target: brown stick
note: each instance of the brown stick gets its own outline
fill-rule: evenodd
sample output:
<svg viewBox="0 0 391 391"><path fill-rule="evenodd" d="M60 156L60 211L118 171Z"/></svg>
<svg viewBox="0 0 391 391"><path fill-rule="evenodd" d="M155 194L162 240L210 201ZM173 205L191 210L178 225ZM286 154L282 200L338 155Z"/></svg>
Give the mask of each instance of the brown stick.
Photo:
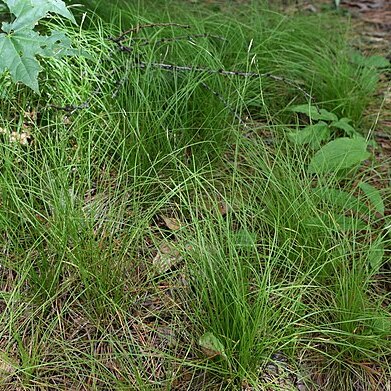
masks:
<svg viewBox="0 0 391 391"><path fill-rule="evenodd" d="M136 27L129 29L125 31L118 37L113 37L109 38L114 42L118 43L126 39L128 34L135 33L137 34L140 30L145 28L162 27L177 27L182 28L189 29L192 27L189 25L184 25L176 23L153 23L149 24L137 25Z"/></svg>
<svg viewBox="0 0 391 391"><path fill-rule="evenodd" d="M144 69L148 68L149 66L166 70L174 72L193 72L211 74L219 74L225 76L235 76L251 78L270 78L270 79L288 84L302 92L308 99L312 100L312 96L308 93L294 81L285 78L281 76L277 76L272 74L268 72L264 73L251 72L233 71L225 70L221 69L217 70L199 67L183 66L161 63L147 63L139 61L134 64L134 67Z"/></svg>

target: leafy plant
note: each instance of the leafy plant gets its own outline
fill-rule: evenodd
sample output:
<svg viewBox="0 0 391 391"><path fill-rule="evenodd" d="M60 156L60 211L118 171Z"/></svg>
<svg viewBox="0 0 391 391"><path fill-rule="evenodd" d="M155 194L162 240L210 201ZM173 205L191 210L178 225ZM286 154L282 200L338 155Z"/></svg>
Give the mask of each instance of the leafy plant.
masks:
<svg viewBox="0 0 391 391"><path fill-rule="evenodd" d="M320 121L315 125L319 124L326 125L329 129L329 135L334 130L338 129L343 131L345 135L351 137L360 136L360 135L351 124L351 120L348 118L338 118L335 114L328 111L324 109L319 109L312 105L299 105L289 108L294 112L304 114L309 117L311 121ZM299 137L299 144L311 144L311 137L314 138L318 137L317 133L319 129L317 128L313 128L314 124L311 124L302 129L295 132L291 132L288 136L293 142L298 135L304 132L308 132L308 138L305 142L301 142ZM325 141L328 138L324 138Z"/></svg>
<svg viewBox="0 0 391 391"><path fill-rule="evenodd" d="M364 222L369 219L369 221L379 216L384 216L384 203L380 191L371 185L365 182L360 182L357 187L364 193L356 196L350 192L326 186L318 186L313 189L313 193L321 202L326 203L330 208L328 214L334 216L332 221L328 221L333 225L337 222L345 231L353 229L363 229L368 228L368 224ZM381 253L377 251L369 256L373 258ZM350 219L355 224L349 224ZM314 219L308 220L312 223ZM358 189L352 189L354 192ZM370 261L371 264L376 261ZM355 216L352 220L351 216Z"/></svg>
<svg viewBox="0 0 391 391"><path fill-rule="evenodd" d="M337 174L334 178L338 178L338 173L357 166L363 161L369 158L371 154L367 151L368 143L354 128L348 118L339 118L334 114L324 109L319 109L311 104L294 106L290 109L294 112L307 115L311 121L319 121L314 124L307 125L303 129L288 133L289 140L296 145L302 146L307 145L315 152L311 158L307 167L307 172L319 176ZM335 214L331 209L326 216L308 219L308 223L317 225L322 224L331 228L336 227L343 231L361 230L368 228L367 220L384 216L385 208L382 197L378 189L365 182L361 182L357 185L362 194L358 197L349 192L327 186L318 186L313 189L314 195L335 209ZM370 263L374 269L380 265L384 249L380 244L368 257ZM340 133L335 130L342 130L345 137L338 137ZM333 134L335 139L331 140Z"/></svg>
<svg viewBox="0 0 391 391"><path fill-rule="evenodd" d="M319 109L312 105L300 105L290 108L294 112L304 114L309 117L312 122L314 120L319 122L307 126L302 129L289 133L288 137L295 145L307 145L312 149L317 151L310 162L308 168L309 173L320 174L329 173L353 167L369 157L370 153L367 150L367 142L354 128L350 123L351 119L345 118L339 119L336 115L324 109ZM336 134L336 130L342 130L347 137L342 137L329 141L333 133ZM326 145L322 146L322 142L330 141Z"/></svg>
<svg viewBox="0 0 391 391"><path fill-rule="evenodd" d="M0 41L0 73L9 71L14 82L21 82L39 94L38 77L41 68L37 56L50 57L57 57L65 55L71 55L75 53L71 48L71 43L64 33L57 31L51 31L46 35L41 34L36 28L37 24L43 19L48 17L52 13L57 14L75 23L75 19L62 0L3 0L12 15L10 22L3 22L1 26Z"/></svg>
<svg viewBox="0 0 391 391"><path fill-rule="evenodd" d="M354 64L365 67L372 68L379 68L377 69L387 68L391 65L389 60L382 56L377 55L367 56L369 57L364 56L358 51L354 51L351 55L351 60Z"/></svg>

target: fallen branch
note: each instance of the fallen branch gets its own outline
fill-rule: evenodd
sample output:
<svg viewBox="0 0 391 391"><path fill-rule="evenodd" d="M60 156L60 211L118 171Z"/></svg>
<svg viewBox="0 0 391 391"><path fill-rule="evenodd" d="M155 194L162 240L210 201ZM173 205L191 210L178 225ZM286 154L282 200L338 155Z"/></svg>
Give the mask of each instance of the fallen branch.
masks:
<svg viewBox="0 0 391 391"><path fill-rule="evenodd" d="M53 108L59 111L63 111L69 113L71 116L75 111L84 109L89 107L90 106L89 102L91 99L90 97L88 100L79 105L74 105L58 106L53 104L49 104L48 107Z"/></svg>
<svg viewBox="0 0 391 391"><path fill-rule="evenodd" d="M183 40L192 41L198 38L213 38L218 39L223 41L227 41L227 39L221 36L205 33L206 34L202 34L184 35L182 36L162 38L154 41L146 39L147 38L132 38L135 43L130 46L134 46L136 45L140 46L145 46L151 44L158 45L179 41L185 41Z"/></svg>
<svg viewBox="0 0 391 391"><path fill-rule="evenodd" d="M294 81L281 76L277 76L272 74L268 72L264 73L250 72L235 71L225 70L221 69L217 70L206 68L186 66L181 66L169 64L161 63L148 63L141 61L137 61L133 67L136 68L147 69L148 67L152 67L174 72L193 72L211 74L217 74L225 76L236 76L248 78L269 78L276 81L282 82L295 88L301 92L309 99L312 100L312 96L303 89L298 83Z"/></svg>
<svg viewBox="0 0 391 391"><path fill-rule="evenodd" d="M123 32L120 36L116 37L111 37L108 39L116 43L119 43L127 39L129 34L136 33L137 35L141 29L159 27L177 27L186 29L190 29L191 27L190 25L186 25L175 23L153 23L149 24L138 25L135 27L127 30Z"/></svg>

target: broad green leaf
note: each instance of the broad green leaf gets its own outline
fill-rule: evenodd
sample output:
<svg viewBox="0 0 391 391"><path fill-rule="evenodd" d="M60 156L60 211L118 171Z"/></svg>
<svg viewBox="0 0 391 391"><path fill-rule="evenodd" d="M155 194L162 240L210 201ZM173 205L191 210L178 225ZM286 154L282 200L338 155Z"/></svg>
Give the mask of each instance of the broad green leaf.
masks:
<svg viewBox="0 0 391 391"><path fill-rule="evenodd" d="M0 34L0 74L8 69L14 82L21 82L33 89L35 92L39 93L38 78L41 67L35 55L58 57L71 54L70 41L63 33L54 31L50 36L42 36L33 30L25 29L9 34Z"/></svg>
<svg viewBox="0 0 391 391"><path fill-rule="evenodd" d="M362 230L367 228L368 226L364 221L358 218L350 216L338 215L336 215L334 221L340 228L342 232L351 231L357 231Z"/></svg>
<svg viewBox="0 0 391 391"><path fill-rule="evenodd" d="M339 170L352 167L365 160L371 155L367 150L367 144L365 139L361 138L340 138L330 142L324 146L315 154L310 163L308 168L308 172L318 174L328 173Z"/></svg>
<svg viewBox="0 0 391 391"><path fill-rule="evenodd" d="M337 121L331 123L330 126L340 129L344 130L347 136L353 137L358 136L360 136L358 132L350 125L351 120L347 118L342 118Z"/></svg>
<svg viewBox="0 0 391 391"><path fill-rule="evenodd" d="M364 182L360 182L358 186L365 194L366 195L377 212L383 216L384 216L385 208L382 197L378 189L369 184Z"/></svg>
<svg viewBox="0 0 391 391"><path fill-rule="evenodd" d="M41 48L40 55L46 57L50 57L59 58L68 55L72 55L76 53L76 50L71 48L71 42L69 38L62 32L56 31L52 31L51 35L45 36L41 36Z"/></svg>
<svg viewBox="0 0 391 391"><path fill-rule="evenodd" d="M316 124L307 126L303 129L293 132L288 133L288 137L294 144L299 145L303 145L307 144L313 149L319 149L322 143L323 142L329 139L330 135L330 130L327 124L322 121Z"/></svg>
<svg viewBox="0 0 391 391"><path fill-rule="evenodd" d="M306 104L302 105L297 105L290 108L291 111L298 113L302 113L312 118L317 115L319 114L318 110L316 107Z"/></svg>
<svg viewBox="0 0 391 391"><path fill-rule="evenodd" d="M387 337L388 339L391 334L391 317L388 311L379 311L379 313L374 313L372 317L372 323L373 327L376 331L376 333L380 333L385 335L386 339Z"/></svg>
<svg viewBox="0 0 391 391"><path fill-rule="evenodd" d="M374 328L376 331L376 333L380 333L384 334L388 338L391 334L391 318L389 314L385 314L381 317L373 317L372 323Z"/></svg>
<svg viewBox="0 0 391 391"><path fill-rule="evenodd" d="M320 120L330 121L334 121L338 120L338 117L334 114L324 109L320 109L319 112L319 116L318 114L317 118L313 118L313 119Z"/></svg>
<svg viewBox="0 0 391 391"><path fill-rule="evenodd" d="M298 105L290 108L293 111L297 113L301 113L305 114L309 117L314 120L336 121L337 121L338 117L334 114L324 109L322 109L318 110L315 106L309 105Z"/></svg>
<svg viewBox="0 0 391 391"><path fill-rule="evenodd" d="M66 56L82 56L89 59L92 59L92 56L86 51L82 49L76 49L71 46L71 41L64 33L60 31L52 30L50 35L45 36L41 36L41 52L39 53L41 56L48 57L60 58Z"/></svg>
<svg viewBox="0 0 391 391"><path fill-rule="evenodd" d="M40 69L40 65L35 56L40 50L40 37L38 33L32 30L23 30L12 34L0 34L0 72L4 72L5 70L9 70L13 80L16 82L20 81L31 88L36 92L39 92L38 83L37 79Z"/></svg>
<svg viewBox="0 0 391 391"><path fill-rule="evenodd" d="M3 23L2 30L8 33L15 31L21 30L25 28L33 29L38 21L42 18L46 16L47 12L41 13L39 8L33 7L30 1L19 1L13 2L8 3L16 3L14 4L8 4L10 11L17 18L11 23Z"/></svg>
<svg viewBox="0 0 391 391"><path fill-rule="evenodd" d="M30 0L26 1L16 0L4 0L8 7L11 13L15 15L16 19L9 25L14 32L26 28L33 28L40 19L45 18L50 13L55 13L68 19L75 23L75 19L62 0ZM8 26L6 31L3 24L3 30L9 33L9 28Z"/></svg>
<svg viewBox="0 0 391 391"><path fill-rule="evenodd" d="M39 93L38 82L38 76L40 69L40 65L36 57L37 55L55 57L77 54L71 47L70 40L62 33L54 31L49 35L40 35L34 28L40 19L44 18L53 13L60 15L74 22L74 18L62 0L3 0L10 12L16 18L10 23L6 22L2 23L2 31L5 33L0 33L0 74L8 70L14 82L21 82L33 89L35 92Z"/></svg>
<svg viewBox="0 0 391 391"><path fill-rule="evenodd" d="M380 68L386 68L390 66L391 65L389 60L382 56L377 55L369 56L368 57L364 56L360 53L360 52L356 51L351 55L351 58L352 62L358 65L367 67Z"/></svg>
<svg viewBox="0 0 391 391"><path fill-rule="evenodd" d="M199 344L201 347L204 353L210 358L217 357L215 356L220 356L226 359L227 357L225 353L223 344L221 342L213 333L209 332L207 332L201 336L199 340Z"/></svg>
<svg viewBox="0 0 391 391"><path fill-rule="evenodd" d="M356 197L350 193L342 190L332 188L322 187L322 188L318 187L313 190L315 195L324 201L332 205L345 211L350 210L348 211L356 212L368 215L370 212L367 206Z"/></svg>
<svg viewBox="0 0 391 391"><path fill-rule="evenodd" d="M43 10L46 6L47 12L51 13L55 13L62 16L71 21L74 23L76 23L75 19L71 12L68 9L64 1L60 0L30 0L34 7L41 7Z"/></svg>
<svg viewBox="0 0 391 391"><path fill-rule="evenodd" d="M386 68L390 66L391 65L389 60L382 56L376 55L372 55L374 56L367 57L366 60L366 66L370 67L381 68Z"/></svg>

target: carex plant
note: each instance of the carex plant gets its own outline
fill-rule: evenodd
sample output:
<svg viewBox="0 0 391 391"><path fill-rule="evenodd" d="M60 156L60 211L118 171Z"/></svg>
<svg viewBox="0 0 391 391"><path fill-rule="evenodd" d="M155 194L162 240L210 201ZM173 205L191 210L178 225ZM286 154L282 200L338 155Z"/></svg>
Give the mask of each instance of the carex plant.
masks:
<svg viewBox="0 0 391 391"><path fill-rule="evenodd" d="M77 388L88 384L93 389L173 389L183 386L189 389L236 389L253 386L264 389L275 385L269 364L277 365L307 384L326 376L331 380L318 385L318 389L354 389L354 384L389 377L389 299L381 285L387 277L386 266L390 243L387 190L372 181L363 166L372 167L372 143L361 127L363 108L381 70L388 66L384 59L361 57L349 49L343 27L330 37L323 24L336 22L322 15L287 17L261 7L239 8L236 21L228 13L185 7L128 6L120 13L114 5L105 22L95 15L75 12L78 26L62 1L8 2L8 17L0 39L9 54L14 49L16 69L7 58L2 57L1 154L1 233L4 240L1 249L1 303L8 309L2 313L0 369L6 373L2 382L30 389L37 387Z"/></svg>

